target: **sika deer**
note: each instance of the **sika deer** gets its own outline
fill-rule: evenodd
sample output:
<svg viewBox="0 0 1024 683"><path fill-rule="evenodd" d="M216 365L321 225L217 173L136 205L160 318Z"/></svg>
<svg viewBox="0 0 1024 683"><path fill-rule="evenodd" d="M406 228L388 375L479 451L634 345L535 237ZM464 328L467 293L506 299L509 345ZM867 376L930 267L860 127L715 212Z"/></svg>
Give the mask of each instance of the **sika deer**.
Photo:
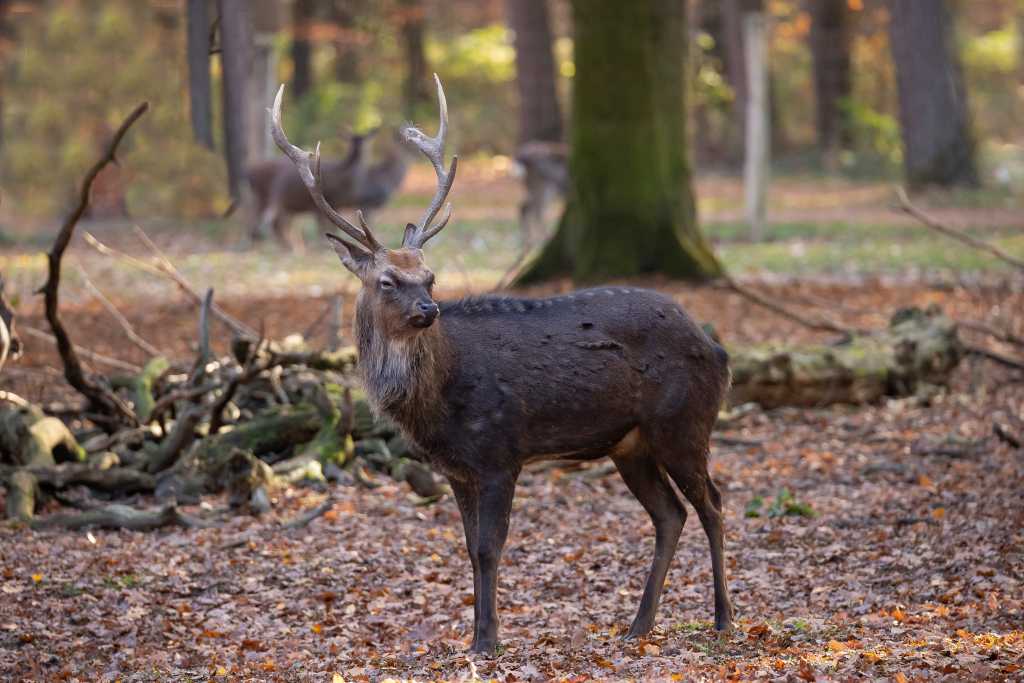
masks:
<svg viewBox="0 0 1024 683"><path fill-rule="evenodd" d="M324 194L332 206L361 209L367 212L382 207L401 185L405 177L409 161L409 152L400 140L378 163L370 164L368 148L376 129L366 135L352 135L348 153L344 159L323 162L322 172L324 179ZM309 194L294 166L286 160L275 159L254 164L249 170L248 179L255 198L258 218L251 229L251 238L256 241L271 231L281 245L287 247L295 246L288 230L289 218L295 214L316 211Z"/></svg>
<svg viewBox="0 0 1024 683"><path fill-rule="evenodd" d="M437 223L432 223L452 187L458 158L445 170L443 162L447 123L446 101L439 79L440 129L433 139L412 126L402 129L405 138L424 153L434 166L439 188L419 223L406 225L402 247L391 251L378 242L360 213L358 228L334 210L323 195L318 156L290 144L281 126L281 88L272 111L274 140L298 167L316 205L349 238L327 235L343 264L362 281L354 323L363 382L375 408L399 424L413 447L449 479L463 520L467 547L474 571L475 621L472 652L493 653L498 641L496 598L498 565L506 539L515 484L524 463L544 458L591 459L610 456L630 489L649 514L656 530L654 558L637 615L627 635L638 637L651 631L664 580L687 514L669 480L673 480L696 510L710 542L717 629L728 629L733 618L724 575L722 499L707 470L710 433L729 383L728 356L671 299L656 292L626 287L603 287L540 300L490 296L438 304L432 296L434 277L424 261L422 247L449 222L451 204Z"/></svg>

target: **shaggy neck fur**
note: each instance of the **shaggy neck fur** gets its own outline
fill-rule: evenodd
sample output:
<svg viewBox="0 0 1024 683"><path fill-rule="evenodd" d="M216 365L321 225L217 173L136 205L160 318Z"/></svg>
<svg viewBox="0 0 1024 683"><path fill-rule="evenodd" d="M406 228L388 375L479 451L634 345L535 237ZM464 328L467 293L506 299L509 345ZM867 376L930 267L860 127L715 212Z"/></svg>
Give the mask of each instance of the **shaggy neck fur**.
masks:
<svg viewBox="0 0 1024 683"><path fill-rule="evenodd" d="M450 370L450 353L441 330L441 321L422 331L400 338L390 338L382 332L383 327L376 318L374 308L364 295L360 294L357 304L355 323L361 373L368 398L374 410L391 418L415 441L422 442L439 424L445 408L440 394Z"/></svg>

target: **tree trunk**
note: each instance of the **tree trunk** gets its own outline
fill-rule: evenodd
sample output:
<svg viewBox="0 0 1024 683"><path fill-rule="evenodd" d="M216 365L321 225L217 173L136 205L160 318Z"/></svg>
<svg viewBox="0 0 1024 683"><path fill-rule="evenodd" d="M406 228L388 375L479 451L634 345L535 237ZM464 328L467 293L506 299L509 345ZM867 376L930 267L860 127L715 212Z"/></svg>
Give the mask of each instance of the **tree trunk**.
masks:
<svg viewBox="0 0 1024 683"><path fill-rule="evenodd" d="M209 36L210 26L208 0L188 0L186 8L187 20L187 54L191 124L195 140L205 147L212 150L214 146L212 122L212 99L209 50Z"/></svg>
<svg viewBox="0 0 1024 683"><path fill-rule="evenodd" d="M956 185L977 186L979 179L974 157L975 147L969 123L966 89L959 57L954 42L953 16L947 0L924 2L917 0L891 0L890 44L895 64L900 103L900 121L902 130L906 182L913 187L931 185L949 186Z"/></svg>
<svg viewBox="0 0 1024 683"><path fill-rule="evenodd" d="M843 107L843 101L849 98L852 92L851 67L851 46L852 36L851 17L846 0L818 0L809 4L812 19L810 35L816 98L816 125L818 145L827 166L835 167L839 151L850 144L850 133Z"/></svg>
<svg viewBox="0 0 1024 683"><path fill-rule="evenodd" d="M295 0L292 10L292 33L291 54L293 65L293 74L291 86L291 91L296 99L303 97L310 90L312 83L312 67L311 63L312 47L309 35L314 13L314 0Z"/></svg>
<svg viewBox="0 0 1024 683"><path fill-rule="evenodd" d="M750 12L744 15L744 44L748 82L747 86L744 183L746 214L751 231L751 240L758 241L762 240L766 216L766 199L768 179L770 168L770 135L771 115L767 96L769 84L767 20L763 13Z"/></svg>
<svg viewBox="0 0 1024 683"><path fill-rule="evenodd" d="M560 142L562 138L562 122L556 88L556 70L552 47L552 35L547 4L547 0L506 0L509 24L515 34L514 41L516 53L517 84L520 105L519 120L519 144L534 141Z"/></svg>
<svg viewBox="0 0 1024 683"><path fill-rule="evenodd" d="M359 55L360 51L357 39L357 28L356 19L361 8L358 3L351 0L333 3L333 18L338 30L334 42L335 56L334 67L335 77L339 82L353 84L361 82Z"/></svg>
<svg viewBox="0 0 1024 683"><path fill-rule="evenodd" d="M430 82L424 49L425 9L422 0L400 0L400 39L405 57L406 67L405 79L403 83L403 107L406 118L414 120L421 105L433 106L430 97Z"/></svg>
<svg viewBox="0 0 1024 683"><path fill-rule="evenodd" d="M225 138L225 148L230 194L237 201L240 197L248 158L249 124L248 118L249 110L248 78L252 51L252 38L249 3L244 0L219 0L222 72L223 76L223 119Z"/></svg>
<svg viewBox="0 0 1024 683"><path fill-rule="evenodd" d="M557 233L519 279L520 283L538 281L568 274L579 282L656 273L698 281L714 278L723 270L698 229L687 153L685 91L687 30L684 4L673 0L642 0L626 3L592 3L576 0L573 4L576 31L575 52L577 71L574 81L570 196Z"/></svg>

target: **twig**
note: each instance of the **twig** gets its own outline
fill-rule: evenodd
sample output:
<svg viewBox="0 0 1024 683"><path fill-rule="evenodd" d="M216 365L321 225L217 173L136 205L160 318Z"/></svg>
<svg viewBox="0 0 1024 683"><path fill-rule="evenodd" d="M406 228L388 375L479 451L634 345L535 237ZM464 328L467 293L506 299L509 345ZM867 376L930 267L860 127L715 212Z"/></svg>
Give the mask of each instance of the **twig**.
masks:
<svg viewBox="0 0 1024 683"><path fill-rule="evenodd" d="M141 270L170 280L197 306L201 305L202 297L193 285L180 273L163 253L139 227L134 226L135 233L144 244L153 252L155 263L150 263L105 245L88 232L83 235L85 241L99 253L117 258ZM225 312L218 305L213 304L210 311L237 335L252 339L259 337L254 330Z"/></svg>
<svg viewBox="0 0 1024 683"><path fill-rule="evenodd" d="M731 290L754 303L767 309L791 321L813 330L836 333L848 338L856 331L842 327L835 323L821 319L816 320L804 317L777 303L740 285L726 274L722 279L727 289Z"/></svg>
<svg viewBox="0 0 1024 683"><path fill-rule="evenodd" d="M1010 332L993 328L983 323L975 321L958 321L958 325L972 331L989 336L1001 342L1016 346L1024 347L1024 339L1015 335Z"/></svg>
<svg viewBox="0 0 1024 683"><path fill-rule="evenodd" d="M74 347L75 352L81 356L91 361L124 371L134 373L140 372L142 368L137 365L101 354L76 344ZM19 330L30 336L56 344L56 337L41 330L19 324Z"/></svg>
<svg viewBox="0 0 1024 683"><path fill-rule="evenodd" d="M312 510L306 512L283 524L282 527L288 529L294 529L304 527L317 518L323 515L333 507L335 502L333 496L329 495L325 501L320 505Z"/></svg>
<svg viewBox="0 0 1024 683"><path fill-rule="evenodd" d="M343 300L341 295L339 294L332 297L330 305L330 317L328 318L327 347L328 351L335 351L341 347L342 339L341 329L342 325Z"/></svg>
<svg viewBox="0 0 1024 683"><path fill-rule="evenodd" d="M128 320L91 280L85 270L79 265L78 270L86 287L94 297L98 300L121 327L130 341L151 357L160 355L160 351L154 346L139 335Z"/></svg>
<svg viewBox="0 0 1024 683"><path fill-rule="evenodd" d="M92 409L110 419L105 421L107 428L114 428L117 423L136 424L137 420L131 407L110 390L94 382L85 374L69 336L59 317L59 288L61 272L61 261L78 222L88 207L92 185L96 177L109 163L116 162L116 150L128 130L148 109L148 103L144 102L134 109L119 127L105 149L103 156L89 169L82 184L78 204L65 219L48 255L48 276L44 285L39 291L44 294L46 316L55 337L58 350L64 364L65 376L70 385L86 397Z"/></svg>
<svg viewBox="0 0 1024 683"><path fill-rule="evenodd" d="M4 295L5 282L2 274L0 274L0 370L2 370L7 359L16 359L20 356L21 346L14 328L14 312L7 301Z"/></svg>
<svg viewBox="0 0 1024 683"><path fill-rule="evenodd" d="M210 355L210 343L209 314L212 303L214 292L213 288L208 288L204 297L200 308L198 333L199 339L197 357L188 381L189 385L193 387L198 386L205 374L206 368Z"/></svg>
<svg viewBox="0 0 1024 683"><path fill-rule="evenodd" d="M19 407L27 407L30 405L28 401L12 392L0 390L0 401L7 401Z"/></svg>
<svg viewBox="0 0 1024 683"><path fill-rule="evenodd" d="M999 423L993 423L993 433L1002 441L1006 443L1015 449L1020 449L1022 445L1022 438L1010 432L1008 427Z"/></svg>
<svg viewBox="0 0 1024 683"><path fill-rule="evenodd" d="M1009 264L1024 271L1024 262L990 243L976 238L968 234L945 225L912 204L904 188L900 187L896 191L897 199L899 203L899 209L915 218L927 227L941 233L973 248L984 251Z"/></svg>
<svg viewBox="0 0 1024 683"><path fill-rule="evenodd" d="M982 347L972 346L966 346L964 350L968 354L975 355L986 359L1008 368L1019 370L1024 370L1024 362L1004 356L998 353Z"/></svg>
<svg viewBox="0 0 1024 683"><path fill-rule="evenodd" d="M490 291L491 294L505 289L517 273L530 252L528 245L524 245L517 257Z"/></svg>

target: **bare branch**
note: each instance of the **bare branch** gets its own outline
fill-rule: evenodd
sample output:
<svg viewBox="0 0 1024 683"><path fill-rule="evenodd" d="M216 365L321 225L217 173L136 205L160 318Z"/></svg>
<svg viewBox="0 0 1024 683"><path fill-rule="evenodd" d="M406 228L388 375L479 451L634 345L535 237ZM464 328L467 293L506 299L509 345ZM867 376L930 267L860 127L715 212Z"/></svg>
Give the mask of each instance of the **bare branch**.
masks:
<svg viewBox="0 0 1024 683"><path fill-rule="evenodd" d="M120 370L133 373L140 372L142 368L135 364L127 362L101 354L76 344L74 347L75 352L82 357L98 364L102 364ZM20 325L18 329L24 332L29 336L52 343L56 343L56 337L43 331L28 326Z"/></svg>
<svg viewBox="0 0 1024 683"><path fill-rule="evenodd" d="M197 290L176 268L140 227L134 226L135 235L153 252L156 265L112 248L100 242L88 232L83 233L84 240L99 253L117 258L141 270L170 280L197 306L201 305L202 297ZM236 334L245 338L254 339L258 336L254 330L227 313L214 303L211 307L211 313Z"/></svg>
<svg viewBox="0 0 1024 683"><path fill-rule="evenodd" d="M848 329L837 324L823 319L813 319L807 318L740 285L726 274L722 279L726 288L736 293L752 302L769 310L789 320L812 330L835 333L848 337L852 336L857 330Z"/></svg>
<svg viewBox="0 0 1024 683"><path fill-rule="evenodd" d="M48 255L48 278L40 291L44 294L46 317L54 334L58 350L64 365L65 377L72 386L87 398L91 408L100 414L109 418L112 423L126 423L133 426L137 421L131 407L111 391L87 377L78 358L73 344L59 317L59 290L61 271L61 261L78 222L88 207L93 182L106 165L115 161L116 150L128 130L148 109L148 103L144 102L132 111L119 127L105 149L103 156L89 169L82 184L78 204L65 219ZM112 428L113 424L107 423L106 428Z"/></svg>
<svg viewBox="0 0 1024 683"><path fill-rule="evenodd" d="M940 222L912 204L905 190L901 187L896 189L899 203L899 209L915 218L927 227L941 233L973 248L984 251L1009 264L1018 269L1024 270L1024 262L993 245L963 232L952 228Z"/></svg>
<svg viewBox="0 0 1024 683"><path fill-rule="evenodd" d="M85 270L79 265L78 270L86 287L94 297L98 300L121 327L130 341L149 356L160 356L160 351L154 346L139 335L127 319L91 280Z"/></svg>

